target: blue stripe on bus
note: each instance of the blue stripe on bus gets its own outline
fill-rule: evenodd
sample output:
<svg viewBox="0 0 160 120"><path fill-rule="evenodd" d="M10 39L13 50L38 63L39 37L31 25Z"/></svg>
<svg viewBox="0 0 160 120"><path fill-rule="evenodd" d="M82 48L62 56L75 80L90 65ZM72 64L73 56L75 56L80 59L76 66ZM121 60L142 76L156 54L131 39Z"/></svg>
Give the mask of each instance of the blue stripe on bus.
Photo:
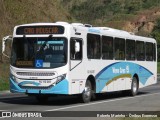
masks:
<svg viewBox="0 0 160 120"><path fill-rule="evenodd" d="M108 66L107 66L104 68L95 76L96 80L96 91L97 93L101 92L106 85L106 83L113 79L114 78L124 74L124 75L129 74L130 74L132 78L134 74L137 74L139 78L139 82L141 82L144 86L150 76L154 75L153 74L152 72L142 66L135 63L127 62L116 62L118 63L114 63Z"/></svg>

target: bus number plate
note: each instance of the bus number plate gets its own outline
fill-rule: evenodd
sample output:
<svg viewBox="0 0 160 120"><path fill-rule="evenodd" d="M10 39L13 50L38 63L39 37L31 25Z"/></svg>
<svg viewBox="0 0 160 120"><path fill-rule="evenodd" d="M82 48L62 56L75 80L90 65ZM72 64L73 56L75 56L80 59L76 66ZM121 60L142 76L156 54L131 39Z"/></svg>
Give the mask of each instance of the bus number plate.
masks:
<svg viewBox="0 0 160 120"><path fill-rule="evenodd" d="M51 82L51 80L39 80L39 83L44 84L52 83Z"/></svg>

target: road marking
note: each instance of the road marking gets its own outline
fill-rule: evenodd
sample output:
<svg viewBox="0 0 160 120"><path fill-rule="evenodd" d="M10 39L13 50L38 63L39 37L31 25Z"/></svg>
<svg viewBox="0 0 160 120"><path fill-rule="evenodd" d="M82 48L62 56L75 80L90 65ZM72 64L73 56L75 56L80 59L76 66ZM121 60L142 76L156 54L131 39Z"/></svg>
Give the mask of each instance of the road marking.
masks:
<svg viewBox="0 0 160 120"><path fill-rule="evenodd" d="M116 99L110 100L106 100L98 102L91 103L85 104L77 105L66 107L59 108L55 109L45 110L46 111L56 111L68 109L80 107L92 105L104 103L116 101L124 100L128 99L132 99L141 97L153 95L160 94L160 93L152 93L154 94L140 95L141 96L128 97Z"/></svg>

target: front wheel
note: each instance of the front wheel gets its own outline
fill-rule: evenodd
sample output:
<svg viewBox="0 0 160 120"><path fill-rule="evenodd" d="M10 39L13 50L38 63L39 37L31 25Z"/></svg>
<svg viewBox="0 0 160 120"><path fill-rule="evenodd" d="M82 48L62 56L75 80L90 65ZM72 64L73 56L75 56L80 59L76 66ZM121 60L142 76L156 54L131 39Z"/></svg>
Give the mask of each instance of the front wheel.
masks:
<svg viewBox="0 0 160 120"><path fill-rule="evenodd" d="M82 94L81 99L82 97L82 102L87 103L91 101L92 95L92 86L90 81L88 79L86 82L85 88Z"/></svg>
<svg viewBox="0 0 160 120"><path fill-rule="evenodd" d="M132 83L131 86L130 94L133 96L137 95L138 91L138 81L136 77L133 77Z"/></svg>

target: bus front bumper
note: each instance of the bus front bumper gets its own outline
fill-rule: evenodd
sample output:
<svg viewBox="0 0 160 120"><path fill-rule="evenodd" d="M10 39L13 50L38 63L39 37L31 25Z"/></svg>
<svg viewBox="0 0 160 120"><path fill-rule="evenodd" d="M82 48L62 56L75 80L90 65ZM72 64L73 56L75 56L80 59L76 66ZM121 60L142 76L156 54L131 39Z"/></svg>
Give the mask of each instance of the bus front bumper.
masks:
<svg viewBox="0 0 160 120"><path fill-rule="evenodd" d="M30 89L24 89L22 88L16 83L15 82L11 77L10 80L10 91L13 93L19 93L34 94L69 94L69 88L68 81L65 79L63 80L59 83L54 86L50 87L52 88L46 89L32 89L34 88Z"/></svg>

